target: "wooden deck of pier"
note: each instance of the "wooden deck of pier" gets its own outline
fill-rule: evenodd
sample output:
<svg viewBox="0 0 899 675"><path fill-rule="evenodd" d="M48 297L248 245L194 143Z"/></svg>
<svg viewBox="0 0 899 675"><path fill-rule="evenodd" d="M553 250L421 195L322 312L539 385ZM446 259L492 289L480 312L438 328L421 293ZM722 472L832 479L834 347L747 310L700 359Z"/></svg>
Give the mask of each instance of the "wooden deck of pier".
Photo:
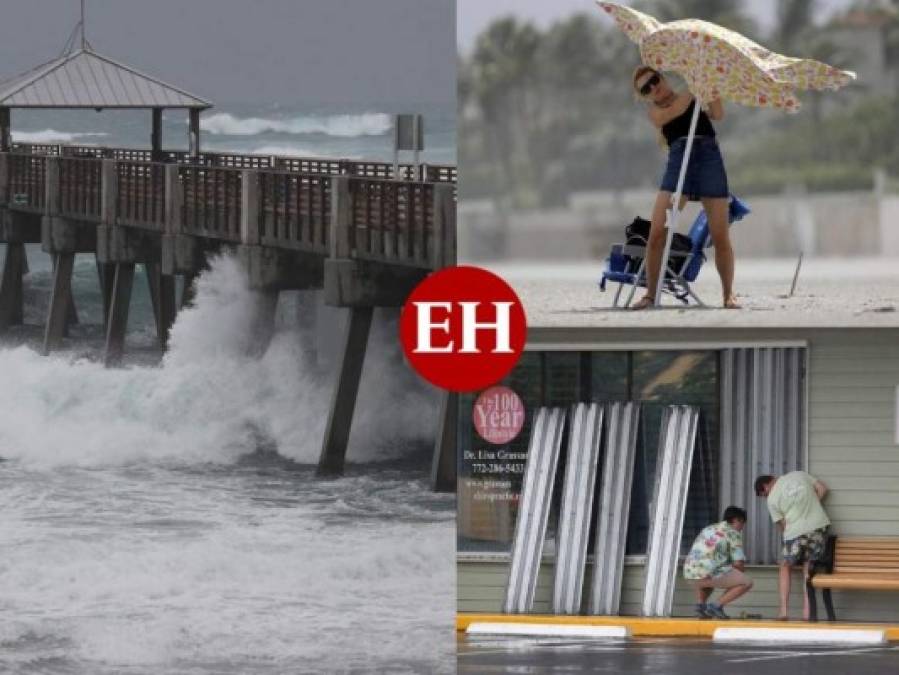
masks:
<svg viewBox="0 0 899 675"><path fill-rule="evenodd" d="M348 309L349 316L320 465L321 472L341 471L374 306L400 307L414 286L433 270L456 263L455 166L399 166L400 176L393 176L393 164L343 160L71 146L19 144L0 154L0 242L8 244L0 292L0 332L22 321L26 243L38 243L53 259L53 288L44 333L44 349L49 352L61 344L74 313L71 284L75 253L95 253L105 310L107 364L117 363L122 357L135 264L147 269L160 344L164 347L178 307L189 302L193 280L203 268L208 254L232 250L244 264L251 286L264 294L266 305L273 309L281 290L323 289L326 303ZM183 275L185 293L177 303L175 277ZM442 448L435 454L435 464L450 465ZM446 481L443 470L435 474L435 482Z"/></svg>

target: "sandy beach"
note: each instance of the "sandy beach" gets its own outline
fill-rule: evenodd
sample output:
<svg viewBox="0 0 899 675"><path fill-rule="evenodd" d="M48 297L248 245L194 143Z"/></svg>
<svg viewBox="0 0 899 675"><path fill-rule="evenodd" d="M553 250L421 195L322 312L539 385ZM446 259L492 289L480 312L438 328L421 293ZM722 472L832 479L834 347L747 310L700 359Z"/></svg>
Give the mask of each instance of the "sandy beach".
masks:
<svg viewBox="0 0 899 675"><path fill-rule="evenodd" d="M651 327L685 326L700 327L837 327L874 326L899 327L899 258L820 258L804 260L794 296L789 296L796 260L738 260L735 286L743 307L739 310L721 310L720 285L713 259L706 263L694 288L707 307L687 306L668 296L662 309L649 311L624 311L613 307L615 284L602 293L598 286L604 263L565 262L545 263L508 262L481 264L504 277L515 288L524 303L530 326L564 327L568 326Z"/></svg>

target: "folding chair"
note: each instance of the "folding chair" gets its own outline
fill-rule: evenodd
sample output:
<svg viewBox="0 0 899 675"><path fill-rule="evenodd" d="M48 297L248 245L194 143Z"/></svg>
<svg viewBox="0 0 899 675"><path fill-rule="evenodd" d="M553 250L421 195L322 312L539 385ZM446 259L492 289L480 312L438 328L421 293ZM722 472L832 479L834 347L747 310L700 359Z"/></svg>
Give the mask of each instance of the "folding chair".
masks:
<svg viewBox="0 0 899 675"><path fill-rule="evenodd" d="M690 251L671 250L664 278L661 282L663 292L672 295L688 306L691 298L700 306L705 306L690 286L696 279L706 259L704 249L712 245L706 214L702 209L693 223L688 234L691 244ZM600 290L604 292L608 282L618 283L613 303L618 308L624 286L629 284L631 288L623 307L629 307L638 287L646 288L647 282L645 268L646 247L626 244L614 244L606 261L606 266L599 284ZM749 206L731 194L729 205L729 220L731 224L741 219L750 212Z"/></svg>

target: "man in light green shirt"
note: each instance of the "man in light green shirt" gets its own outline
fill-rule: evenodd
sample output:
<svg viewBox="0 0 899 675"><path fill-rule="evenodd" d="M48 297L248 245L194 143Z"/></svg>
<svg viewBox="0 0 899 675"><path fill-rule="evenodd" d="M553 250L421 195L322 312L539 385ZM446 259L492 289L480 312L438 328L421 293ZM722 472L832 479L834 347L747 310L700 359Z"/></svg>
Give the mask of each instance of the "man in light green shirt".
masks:
<svg viewBox="0 0 899 675"><path fill-rule="evenodd" d="M772 519L783 534L783 559L780 569L780 608L779 619L784 620L788 619L788 606L792 568L801 566L807 582L810 565L820 559L824 552L827 528L831 522L820 503L827 492L827 487L820 481L803 471L794 471L782 476L760 475L755 482L756 496L766 497L768 509ZM808 598L803 583L803 616L806 621L809 617Z"/></svg>

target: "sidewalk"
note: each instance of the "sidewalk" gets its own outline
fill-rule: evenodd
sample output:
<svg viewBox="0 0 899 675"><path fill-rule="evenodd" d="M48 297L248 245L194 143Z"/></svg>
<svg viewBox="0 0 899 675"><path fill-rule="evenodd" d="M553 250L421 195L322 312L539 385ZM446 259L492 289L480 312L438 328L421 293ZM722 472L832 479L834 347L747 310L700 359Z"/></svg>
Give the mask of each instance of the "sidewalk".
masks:
<svg viewBox="0 0 899 675"><path fill-rule="evenodd" d="M607 625L628 626L633 636L649 638L670 637L711 638L717 627L747 627L783 629L790 628L849 629L857 628L873 628L886 631L887 639L893 642L899 642L899 623L891 624L869 624L820 621L816 623L797 621L782 622L767 620L744 620L734 619L722 621L672 617L673 618L650 618L627 616L614 616L608 617L588 616L477 614L456 614L456 630L463 633L472 622L503 623L535 623L565 625L591 625L600 626Z"/></svg>

